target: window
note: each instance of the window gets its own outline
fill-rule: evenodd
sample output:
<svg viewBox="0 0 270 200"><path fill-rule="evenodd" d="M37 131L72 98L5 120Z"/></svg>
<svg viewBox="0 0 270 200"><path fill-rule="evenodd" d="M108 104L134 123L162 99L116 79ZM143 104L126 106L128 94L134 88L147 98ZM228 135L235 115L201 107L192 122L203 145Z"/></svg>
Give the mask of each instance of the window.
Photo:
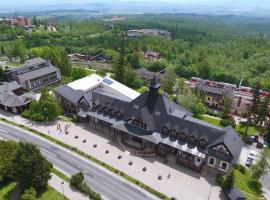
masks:
<svg viewBox="0 0 270 200"><path fill-rule="evenodd" d="M163 127L162 130L162 135L168 135L168 128L167 127Z"/></svg>
<svg viewBox="0 0 270 200"><path fill-rule="evenodd" d="M189 143L192 144L196 144L196 138L193 136L192 135L189 139Z"/></svg>
<svg viewBox="0 0 270 200"><path fill-rule="evenodd" d="M186 141L187 137L185 133L181 133L180 135L180 139L183 141Z"/></svg>
<svg viewBox="0 0 270 200"><path fill-rule="evenodd" d="M220 146L213 147L213 149L221 153L229 155L229 153L224 145L218 145Z"/></svg>
<svg viewBox="0 0 270 200"><path fill-rule="evenodd" d="M228 163L224 161L221 161L220 166L221 169L225 171L227 171L228 167Z"/></svg>
<svg viewBox="0 0 270 200"><path fill-rule="evenodd" d="M170 132L170 136L175 139L177 138L177 133L175 129L172 129Z"/></svg>
<svg viewBox="0 0 270 200"><path fill-rule="evenodd" d="M103 107L100 105L98 109L98 112L101 113L103 112Z"/></svg>
<svg viewBox="0 0 270 200"><path fill-rule="evenodd" d="M115 113L113 109L110 110L110 115L111 117L115 117Z"/></svg>
<svg viewBox="0 0 270 200"><path fill-rule="evenodd" d="M201 148L205 148L206 146L206 141L203 139L201 139L198 144L199 147Z"/></svg>
<svg viewBox="0 0 270 200"><path fill-rule="evenodd" d="M213 157L209 157L208 162L209 165L214 166L216 162L216 159Z"/></svg>

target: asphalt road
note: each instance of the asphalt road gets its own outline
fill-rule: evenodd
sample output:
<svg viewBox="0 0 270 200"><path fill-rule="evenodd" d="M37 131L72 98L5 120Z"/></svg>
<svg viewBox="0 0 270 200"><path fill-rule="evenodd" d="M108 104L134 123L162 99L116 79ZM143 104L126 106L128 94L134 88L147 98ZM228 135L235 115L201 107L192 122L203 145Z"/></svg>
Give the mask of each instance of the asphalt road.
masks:
<svg viewBox="0 0 270 200"><path fill-rule="evenodd" d="M69 175L75 174L80 171L84 173L85 177L85 182L93 189L101 194L103 198L110 200L152 200L157 199L147 192L139 188L135 185L130 183L114 174L96 165L85 159L80 157L72 152L61 147L53 143L38 136L21 130L15 127L1 123L0 124L0 137L10 140L31 142L32 143L39 147L43 155L57 168Z"/></svg>

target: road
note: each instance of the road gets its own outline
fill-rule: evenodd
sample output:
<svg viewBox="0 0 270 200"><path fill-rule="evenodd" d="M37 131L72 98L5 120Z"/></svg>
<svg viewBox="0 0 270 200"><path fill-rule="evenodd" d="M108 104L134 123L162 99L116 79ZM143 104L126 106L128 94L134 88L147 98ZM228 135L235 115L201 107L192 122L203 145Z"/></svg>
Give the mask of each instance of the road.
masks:
<svg viewBox="0 0 270 200"><path fill-rule="evenodd" d="M5 124L1 122L0 125L0 137L5 139L17 141L25 141L30 142L34 144L39 147L42 153L54 166L70 176L80 171L84 173L85 177L85 181L89 186L102 195L103 198L109 200L151 200L158 199L149 193L132 184L118 176L83 158L68 150L45 139L38 136L17 128L10 125Z"/></svg>

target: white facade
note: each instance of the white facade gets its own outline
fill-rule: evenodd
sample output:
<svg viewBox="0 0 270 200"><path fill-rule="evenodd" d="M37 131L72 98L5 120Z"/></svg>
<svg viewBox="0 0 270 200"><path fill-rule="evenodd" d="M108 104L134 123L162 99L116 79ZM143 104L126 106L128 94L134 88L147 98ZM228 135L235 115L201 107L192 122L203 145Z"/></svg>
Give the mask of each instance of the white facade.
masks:
<svg viewBox="0 0 270 200"><path fill-rule="evenodd" d="M89 93L93 91L97 91L111 95L127 101L130 101L138 97L141 94L134 90L112 79L108 76L107 76L103 78L95 74L80 79L68 84L68 86L75 90L81 90L85 92L85 93Z"/></svg>

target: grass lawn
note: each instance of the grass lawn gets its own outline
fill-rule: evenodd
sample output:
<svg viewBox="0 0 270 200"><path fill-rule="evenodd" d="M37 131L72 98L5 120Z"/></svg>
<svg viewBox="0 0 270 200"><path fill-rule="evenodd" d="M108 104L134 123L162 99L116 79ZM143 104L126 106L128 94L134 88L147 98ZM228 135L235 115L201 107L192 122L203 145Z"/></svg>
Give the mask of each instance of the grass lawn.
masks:
<svg viewBox="0 0 270 200"><path fill-rule="evenodd" d="M52 188L53 187L48 186L47 190L39 197L37 197L37 200L61 200L65 199L67 200L67 198L63 198L65 197L60 193Z"/></svg>
<svg viewBox="0 0 270 200"><path fill-rule="evenodd" d="M235 187L239 188L241 191L245 192L244 194L246 195L248 199L253 200L260 199L264 199L262 195L262 192L260 183L259 183L251 177L251 173L247 170L245 174L243 174L237 169L234 170L235 174ZM245 194L247 193L252 194L250 195L249 195ZM256 197L258 198L255 198Z"/></svg>
<svg viewBox="0 0 270 200"><path fill-rule="evenodd" d="M202 115L204 116L200 116L199 120L200 119L204 121L217 126L223 128L222 124L221 126L220 123L221 119L215 118L210 117L206 115ZM248 135L255 135L259 133L259 131L257 127L249 127L248 131ZM235 128L235 131L242 135L244 133L245 129L246 128L240 128L240 126L238 123Z"/></svg>
<svg viewBox="0 0 270 200"><path fill-rule="evenodd" d="M64 198L64 196L60 193L52 188L53 187L48 186L48 188L42 195L37 197L37 200L63 200ZM17 183L13 182L3 187L0 187L0 200L7 200L9 199L9 195L11 191L15 188L16 184ZM66 198L65 198L66 200L68 199Z"/></svg>
<svg viewBox="0 0 270 200"><path fill-rule="evenodd" d="M15 187L16 185L16 183L11 183L5 186L1 187L0 188L0 200L8 200L9 194Z"/></svg>

